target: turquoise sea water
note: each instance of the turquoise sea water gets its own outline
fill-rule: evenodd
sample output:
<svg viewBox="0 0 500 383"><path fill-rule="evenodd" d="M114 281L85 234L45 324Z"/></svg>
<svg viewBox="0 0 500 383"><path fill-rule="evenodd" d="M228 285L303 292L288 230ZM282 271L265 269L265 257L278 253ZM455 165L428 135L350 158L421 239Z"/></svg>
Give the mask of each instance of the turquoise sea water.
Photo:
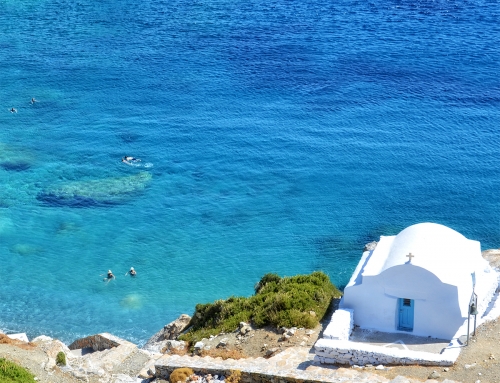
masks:
<svg viewBox="0 0 500 383"><path fill-rule="evenodd" d="M340 286L346 284L366 243L420 221L440 222L482 243L483 249L500 246L500 137L500 8L495 1L303 1L281 0L213 1L155 0L133 1L0 0L0 329L55 336L66 342L104 330L139 344L181 313L192 314L195 304L233 295L251 295L254 283L267 271L287 275L323 270ZM120 161L125 154L142 158L141 166L128 166ZM111 268L118 279L105 284L101 275ZM139 272L136 279L123 276L132 265Z"/></svg>

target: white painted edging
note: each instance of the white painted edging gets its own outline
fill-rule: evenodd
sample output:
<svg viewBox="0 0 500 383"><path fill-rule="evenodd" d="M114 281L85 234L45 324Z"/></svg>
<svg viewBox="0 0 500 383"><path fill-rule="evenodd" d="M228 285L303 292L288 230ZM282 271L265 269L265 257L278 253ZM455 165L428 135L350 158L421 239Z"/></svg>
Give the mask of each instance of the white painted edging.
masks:
<svg viewBox="0 0 500 383"><path fill-rule="evenodd" d="M385 348L364 343L354 342L342 340L319 339L314 346L318 362L329 364L348 364L352 365L381 364L385 365L396 364L408 365L413 364L428 365L451 366L459 355L456 355L437 354L419 351L403 350L392 348Z"/></svg>
<svg viewBox="0 0 500 383"><path fill-rule="evenodd" d="M353 319L353 310L349 309L337 309L333 314L330 322L326 328L323 333L323 339L344 340L348 340L353 329L354 324Z"/></svg>
<svg viewBox="0 0 500 383"><path fill-rule="evenodd" d="M409 364L432 365L448 366L454 364L457 359L464 344L459 339L467 335L467 319L458 330L451 340L449 345L439 354L417 351L403 350L372 345L358 342L352 342L347 339L327 339L327 336L317 341L315 345L316 360L324 364L348 364L352 365L379 364L398 364L402 365ZM481 315L478 315L477 322L477 326L489 321L494 320L500 316L500 283L497 288L492 288L480 305ZM343 313L334 320L335 312L327 329L331 326L337 325L343 328L346 328L346 314ZM472 335L474 317L471 316L470 333ZM500 281L500 273L496 271L498 280Z"/></svg>

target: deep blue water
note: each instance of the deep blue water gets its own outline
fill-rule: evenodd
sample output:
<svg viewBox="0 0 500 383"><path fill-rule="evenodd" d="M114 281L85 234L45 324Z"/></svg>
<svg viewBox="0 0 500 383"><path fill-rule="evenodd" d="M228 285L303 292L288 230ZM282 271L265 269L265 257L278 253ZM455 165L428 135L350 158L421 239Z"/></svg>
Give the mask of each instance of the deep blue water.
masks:
<svg viewBox="0 0 500 383"><path fill-rule="evenodd" d="M139 343L182 313L192 314L195 304L235 295L251 295L254 283L267 271L289 276L323 269L339 287L347 282L367 242L396 233L413 223L428 221L444 224L481 243L483 249L500 247L500 137L500 7L496 1L266 1L102 0L0 0L0 329L55 336L66 342L103 330ZM141 167L120 163L124 154L142 158ZM101 275L111 268L118 279L105 284ZM132 265L139 272L136 279L123 276Z"/></svg>

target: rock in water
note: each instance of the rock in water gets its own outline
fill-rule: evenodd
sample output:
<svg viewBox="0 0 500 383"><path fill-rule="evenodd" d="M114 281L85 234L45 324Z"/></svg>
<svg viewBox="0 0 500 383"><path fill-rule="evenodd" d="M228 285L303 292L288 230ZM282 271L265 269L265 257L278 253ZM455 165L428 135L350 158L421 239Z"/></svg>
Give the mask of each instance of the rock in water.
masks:
<svg viewBox="0 0 500 383"><path fill-rule="evenodd" d="M142 301L140 295L136 294L130 294L126 296L120 301L120 305L123 307L131 309L139 309L142 305Z"/></svg>
<svg viewBox="0 0 500 383"><path fill-rule="evenodd" d="M33 156L25 150L20 148L16 148L5 144L0 142L0 167L6 170L11 171L23 171L28 169L32 166L33 160Z"/></svg>
<svg viewBox="0 0 500 383"><path fill-rule="evenodd" d="M147 172L141 172L133 176L105 178L100 180L74 181L49 187L43 190L37 197L38 200L51 205L60 206L85 207L113 204L124 202L128 197L145 189L152 179L151 173Z"/></svg>
<svg viewBox="0 0 500 383"><path fill-rule="evenodd" d="M2 234L10 232L15 230L15 226L11 218L3 216L0 215L0 234Z"/></svg>
<svg viewBox="0 0 500 383"><path fill-rule="evenodd" d="M11 252L26 256L32 255L37 253L41 250L37 247L32 245L26 244L15 244L17 245L13 245L10 249Z"/></svg>

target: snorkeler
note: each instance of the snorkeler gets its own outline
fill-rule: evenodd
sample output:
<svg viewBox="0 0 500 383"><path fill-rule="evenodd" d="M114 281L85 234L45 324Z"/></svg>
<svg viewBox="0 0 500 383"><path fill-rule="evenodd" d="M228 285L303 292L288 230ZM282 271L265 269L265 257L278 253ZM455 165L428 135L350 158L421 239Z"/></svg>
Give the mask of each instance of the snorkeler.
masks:
<svg viewBox="0 0 500 383"><path fill-rule="evenodd" d="M106 278L103 280L107 280L108 281L112 279L116 279L114 275L111 270L108 270Z"/></svg>
<svg viewBox="0 0 500 383"><path fill-rule="evenodd" d="M30 102L32 104L33 104L38 101L34 98L32 98Z"/></svg>
<svg viewBox="0 0 500 383"><path fill-rule="evenodd" d="M140 159L130 156L125 156L122 158L122 162L130 164L131 163L138 162L142 161Z"/></svg>
<svg viewBox="0 0 500 383"><path fill-rule="evenodd" d="M133 277L135 277L137 274L134 268L135 267L131 267L129 271L125 274L125 277L128 273L129 274Z"/></svg>
<svg viewBox="0 0 500 383"><path fill-rule="evenodd" d="M17 113L17 108L16 110L13 106L10 110L11 113Z"/></svg>

